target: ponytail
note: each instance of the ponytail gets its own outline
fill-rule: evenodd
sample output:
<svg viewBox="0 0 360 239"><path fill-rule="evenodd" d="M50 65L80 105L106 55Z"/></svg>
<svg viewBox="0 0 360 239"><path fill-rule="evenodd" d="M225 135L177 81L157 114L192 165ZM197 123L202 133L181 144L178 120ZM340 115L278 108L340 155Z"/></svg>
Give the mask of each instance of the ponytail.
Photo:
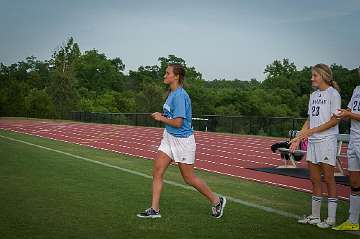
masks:
<svg viewBox="0 0 360 239"><path fill-rule="evenodd" d="M179 84L182 88L184 86L185 76L185 69L183 65L175 63L171 63L167 66L170 67L171 67L174 74L175 75L179 77ZM171 92L170 86L167 91L167 95L168 97Z"/></svg>
<svg viewBox="0 0 360 239"><path fill-rule="evenodd" d="M175 63L172 63L167 66L170 67L171 67L173 71L174 74L179 77L179 85L183 87L185 79L185 69L183 65Z"/></svg>
<svg viewBox="0 0 360 239"><path fill-rule="evenodd" d="M331 86L339 92L340 92L340 88L337 82L333 80L330 82L330 86Z"/></svg>

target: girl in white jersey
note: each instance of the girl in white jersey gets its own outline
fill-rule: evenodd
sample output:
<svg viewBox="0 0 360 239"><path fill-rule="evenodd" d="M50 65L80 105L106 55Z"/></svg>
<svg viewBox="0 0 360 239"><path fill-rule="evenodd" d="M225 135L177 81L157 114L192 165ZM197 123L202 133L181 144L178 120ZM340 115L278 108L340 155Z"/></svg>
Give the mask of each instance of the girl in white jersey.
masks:
<svg viewBox="0 0 360 239"><path fill-rule="evenodd" d="M338 115L339 118L347 118L351 120L350 141L348 147L348 167L350 182L351 189L350 202L349 217L347 221L338 226L333 228L335 230L343 230L347 231L354 230L359 230L360 201L360 85L354 89L353 94L349 103L346 109L339 109L340 113ZM358 70L358 74L360 78L360 65Z"/></svg>
<svg viewBox="0 0 360 239"><path fill-rule="evenodd" d="M302 139L308 138L309 142L306 156L312 184L312 214L299 220L298 223L316 225L322 228L328 228L335 225L337 203L336 184L334 174L334 170L336 163L338 124L338 120L335 115L341 106L341 98L338 92L338 88L336 83L333 79L331 69L326 64L318 64L312 67L312 86L317 89L311 94L308 109L308 118L298 136L290 142L292 151L296 149ZM327 186L328 200L328 218L321 222L320 212L322 197L321 180L321 173Z"/></svg>

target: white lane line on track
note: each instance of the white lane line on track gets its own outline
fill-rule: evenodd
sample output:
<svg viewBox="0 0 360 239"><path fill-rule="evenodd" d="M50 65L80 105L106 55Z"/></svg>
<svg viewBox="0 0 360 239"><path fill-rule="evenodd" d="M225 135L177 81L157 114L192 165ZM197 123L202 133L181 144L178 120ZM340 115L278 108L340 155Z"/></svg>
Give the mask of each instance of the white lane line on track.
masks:
<svg viewBox="0 0 360 239"><path fill-rule="evenodd" d="M56 131L47 134L58 135L67 138L72 138L80 140L84 140L84 137L90 137L95 138L95 137L99 140L108 140L112 141L128 143L131 139L131 143L139 145L149 145L147 144L135 142L138 141L144 142L145 141L158 144L160 140L150 140L142 134L131 133L132 136L139 136L137 137L129 137L127 133L119 136L115 136L116 139L108 137L103 137L101 132L99 136L95 135L90 135L89 132L91 131L76 131L81 133L69 132L65 132L68 134L74 134L82 137L77 137L65 135L64 132ZM212 145L201 143L197 139L197 145L202 145L201 150L214 150L218 152L230 154L239 154L237 155L252 157L265 159L269 160L282 161L279 157L274 158L269 156L269 155L264 153L264 151L260 151L251 149L246 149L253 146L249 146L247 142L241 142L247 147L243 148L239 148L233 147L230 149L233 151L221 150L221 149L225 149L230 147L224 147L217 145ZM252 152L266 155L267 156L255 155L250 155L245 153L235 152L234 150L244 151L248 152ZM261 162L255 161L259 164L263 163L272 166L274 165L266 162ZM212 149L215 147L220 149ZM245 159L240 159L240 161L244 160ZM238 158L233 158L238 160ZM122 137L125 136L125 139Z"/></svg>
<svg viewBox="0 0 360 239"><path fill-rule="evenodd" d="M196 134L198 134L203 139L205 139L205 143L210 143L207 141L212 141L216 140L216 144L221 144L230 145L230 149L231 147L232 149L235 144L229 144L229 142L233 142L237 144L238 144L238 139L230 136L227 137L232 139L232 141L227 140L225 141L220 139L226 139L226 136L221 135L221 137L222 138L217 138L215 139L212 137L207 136L202 133L197 132ZM148 139L150 137L148 137L142 133L146 130L142 130L139 134L139 132L133 132L138 128L132 127L126 127L125 130L121 129L120 137L125 135L128 136L129 134L141 137L142 138ZM257 145L259 144L255 141L259 141L263 142L263 139L259 139L247 137L241 137L242 143L246 143L246 147L251 148L255 148L262 149L262 147L256 147L250 145L252 144ZM85 129L79 129L81 128L76 129L76 131L81 133L79 134L83 136L89 133L95 133L102 134L104 130L108 129L108 127L101 127L101 130ZM149 129L145 131L147 131L151 132L153 137L154 135L157 139L159 137L163 134L157 134L155 135L154 130L155 129ZM63 128L62 127L59 131L53 130L53 131L58 133L62 133ZM224 147L217 145L214 147L227 148L229 148L226 146ZM111 133L114 134L119 134L120 133L115 132ZM254 152L258 152L262 153L262 151L255 151L254 149ZM95 137L92 135L87 135L90 137ZM203 140L198 140L199 144ZM75 132L69 132L71 133L76 134ZM253 151L250 149L248 149L248 151ZM35 124L35 128L38 127ZM36 128L34 131L37 132ZM69 133L67 130L66 133ZM216 136L216 137L220 137L220 136ZM238 150L242 150L244 149L240 149ZM212 144L211 147L213 146Z"/></svg>
<svg viewBox="0 0 360 239"><path fill-rule="evenodd" d="M85 157L73 154L59 150L51 148L21 140L5 136L0 134L0 137L6 139L31 146L61 154L78 159L103 166L115 169L134 175L135 175L152 180L152 176L133 170L102 162ZM224 195L228 200L245 206L261 210L266 212L275 214L289 218L297 219L301 216L281 210L257 204L240 199L230 196ZM193 187L179 183L169 180L164 180L164 183L181 188L188 190L197 191ZM360 235L360 233L356 232L345 232L356 235Z"/></svg>
<svg viewBox="0 0 360 239"><path fill-rule="evenodd" d="M249 149L236 148L232 147L232 151L221 150L217 149L216 151L223 153L236 154L243 156L259 158L270 160L281 161L281 159L277 157L275 158L270 157L267 154L266 157L259 155L250 155L238 152L234 152L234 150L244 150L247 152L253 152L261 154L265 153L257 150ZM131 143L142 145L144 145L135 141L139 141L143 142L146 141L150 142L159 143L156 141L150 140L142 134L139 134L132 132L131 133L132 136L138 136L138 138L128 138L128 134L124 135L123 129L121 134L114 132L111 134L118 134L121 136L114 136L117 137L121 137L125 136L126 138L131 140ZM66 131L67 135L68 134L82 135L81 140L83 140L83 137L100 138L98 136L88 134L92 132L99 133L101 136L103 133L103 131L93 130L81 131L83 130L77 130L78 133ZM197 142L198 145L205 145L208 147L202 147L201 150L212 150L209 148L214 148L214 147L222 149L228 148L229 147L224 147L217 145L211 145L199 143L199 139ZM77 137L72 137L64 134L64 132L60 131L52 130L55 132L48 134L63 136L61 137L81 139ZM245 161L253 163L255 161L243 159L235 158L235 160L240 161ZM268 162L260 162L256 161L255 163L258 164L262 163L271 166L275 165ZM250 145L249 146L250 142L244 142L247 148L256 148ZM127 142L126 140L122 139L118 139L115 141ZM108 137L100 137L103 139L114 140ZM135 128L130 128L125 131L133 130ZM36 129L35 132L39 132ZM230 159L231 157L227 157ZM221 142L216 142L219 143ZM147 149L142 149L145 150Z"/></svg>
<svg viewBox="0 0 360 239"><path fill-rule="evenodd" d="M143 178L152 179L152 176L133 170L124 168L103 162L102 162L85 157L73 154L59 150L51 148L21 140L5 136L0 134L0 137L6 139L20 143L22 143L30 146L39 148L45 150L54 152L85 161L96 164L115 169L131 174L143 177ZM295 214L280 210L273 208L260 205L229 196L226 196L228 200L232 201L239 204L258 209L268 212L287 217L296 219L300 217ZM164 183L174 186L189 190L196 191L194 188L183 184L168 180L164 180Z"/></svg>
<svg viewBox="0 0 360 239"><path fill-rule="evenodd" d="M201 154L207 156L222 158L227 159L234 160L238 162L246 162L256 164L272 166L278 166L278 165L266 162L261 162L248 159L239 158L220 155L210 154L199 151L198 150L198 154ZM103 142L99 141L102 139L87 139L93 143L101 143L116 147L126 148L133 149L141 151L147 151L152 153L156 153L158 151L151 150L146 147L144 148L134 147L130 147L120 144L112 144L107 142ZM82 144L86 144L89 142L85 142L84 138L82 137L66 136L68 135L63 134L48 132L46 133L55 137L58 136L66 138L71 140L72 139L80 140ZM144 146L148 146L147 144L134 142L135 141L130 141L118 139L117 142L130 143L134 143L138 145ZM240 153L235 153L242 156L253 157L262 158L267 159L267 157L259 156L255 155L251 155ZM236 167L239 168L244 168L243 166L239 166L235 164L223 163L222 162L223 165ZM98 136L82 134L83 136L90 137L96 137ZM207 160L209 162L214 162L214 164L218 164L218 162ZM203 148L200 150L210 150L212 149ZM222 151L225 153L230 153L232 152ZM39 132L36 129L35 132ZM203 160L201 161L207 161L205 160L201 159ZM106 139L110 139L108 138L103 138ZM279 161L281 161L280 158Z"/></svg>

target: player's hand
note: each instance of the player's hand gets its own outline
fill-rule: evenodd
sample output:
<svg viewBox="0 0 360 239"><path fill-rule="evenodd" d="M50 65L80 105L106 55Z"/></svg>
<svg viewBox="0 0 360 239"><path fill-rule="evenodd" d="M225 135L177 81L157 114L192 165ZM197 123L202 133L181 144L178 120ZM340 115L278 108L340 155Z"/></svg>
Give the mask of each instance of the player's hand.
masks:
<svg viewBox="0 0 360 239"><path fill-rule="evenodd" d="M290 141L290 147L289 149L291 153L292 151L292 153L297 149L298 149L300 142L301 141L296 138L294 138L294 139Z"/></svg>
<svg viewBox="0 0 360 239"><path fill-rule="evenodd" d="M161 113L157 112L156 112L151 115L154 120L158 121L162 121L163 117L164 117Z"/></svg>
<svg viewBox="0 0 360 239"><path fill-rule="evenodd" d="M309 137L314 133L312 129L305 129L307 130L300 131L300 133L291 141L295 140L293 141L297 140L300 141Z"/></svg>
<svg viewBox="0 0 360 239"><path fill-rule="evenodd" d="M342 119L349 118L351 113L349 110L343 109L338 109L337 111L339 112L334 116L338 119Z"/></svg>

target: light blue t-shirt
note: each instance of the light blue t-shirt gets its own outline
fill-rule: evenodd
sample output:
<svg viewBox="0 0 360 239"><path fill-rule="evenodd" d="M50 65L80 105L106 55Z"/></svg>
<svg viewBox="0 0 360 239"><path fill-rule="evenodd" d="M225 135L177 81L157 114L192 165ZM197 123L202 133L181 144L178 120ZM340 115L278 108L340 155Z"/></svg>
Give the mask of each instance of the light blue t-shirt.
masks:
<svg viewBox="0 0 360 239"><path fill-rule="evenodd" d="M170 119L174 119L179 117L183 118L183 125L179 128L173 127L169 125L165 124L166 131L172 135L176 137L188 137L194 133L191 127L192 121L192 110L190 97L187 93L182 87L178 87L175 91L170 92L170 93L166 100L165 104L163 106L163 112L164 116Z"/></svg>

